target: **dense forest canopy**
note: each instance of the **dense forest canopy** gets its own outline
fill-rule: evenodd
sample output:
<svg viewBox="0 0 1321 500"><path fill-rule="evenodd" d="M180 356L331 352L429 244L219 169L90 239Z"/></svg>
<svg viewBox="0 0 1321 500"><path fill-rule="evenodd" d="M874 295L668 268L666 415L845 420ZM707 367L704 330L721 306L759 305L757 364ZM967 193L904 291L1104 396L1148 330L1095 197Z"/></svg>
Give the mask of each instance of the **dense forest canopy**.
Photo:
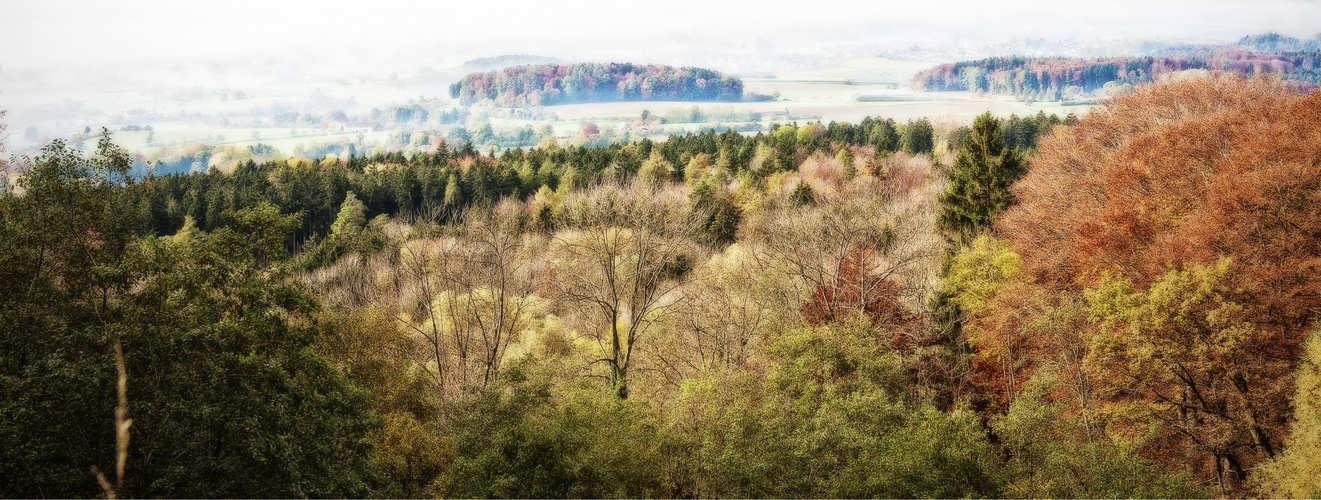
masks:
<svg viewBox="0 0 1321 500"><path fill-rule="evenodd" d="M979 250L1016 262L994 285L999 291L970 300L986 308L974 315L972 341L1002 354L980 360L988 387L1009 397L1043 373L1062 370L1074 372L1075 410L1111 428L1160 423L1146 439L1151 456L1188 467L1199 477L1228 491L1239 491L1252 480L1252 469L1279 456L1289 429L1290 401L1301 346L1317 327L1317 273L1321 263L1321 179L1318 175L1321 93L1301 94L1277 79L1227 76L1171 82L1139 89L1110 103L1072 127L1058 129L1040 142L1030 170L1012 189L1018 203L1003 214L992 234L1008 245L984 240ZM956 263L957 272L969 272L988 261ZM1270 491L1278 485L1267 479L1258 484ZM1033 324L1033 316L1052 323Z"/></svg>
<svg viewBox="0 0 1321 500"><path fill-rule="evenodd" d="M1316 277L1321 261L1321 98L1274 78L1220 75L1143 85L1083 116L978 117L968 126L928 120L782 124L756 136L709 132L598 147L560 147L552 141L492 156L467 145L422 153L245 162L233 170L134 176L129 155L104 136L91 157L56 141L22 163L26 174L0 196L0 391L0 471L2 496L759 497L1104 497L1315 496L1321 440L1321 350Z"/></svg>
<svg viewBox="0 0 1321 500"><path fill-rule="evenodd" d="M450 86L450 96L467 105L488 99L500 106L515 107L597 102L655 100L660 101L740 101L743 96L742 80L730 75L702 68L659 65L640 65L628 63L576 63L567 65L557 64L543 64L508 67L496 71L469 74Z"/></svg>
<svg viewBox="0 0 1321 500"><path fill-rule="evenodd" d="M1269 33L1245 38L1238 44L1225 46L1178 46L1164 49L1153 55L1103 57L1086 59L1058 57L998 57L940 65L918 73L912 80L916 88L928 91L978 91L1015 96L1022 99L1053 100L1085 99L1098 90L1119 90L1154 81L1162 75L1185 70L1221 71L1250 75L1270 73L1298 83L1301 89L1309 89L1321 82L1321 51L1315 40L1305 41Z"/></svg>

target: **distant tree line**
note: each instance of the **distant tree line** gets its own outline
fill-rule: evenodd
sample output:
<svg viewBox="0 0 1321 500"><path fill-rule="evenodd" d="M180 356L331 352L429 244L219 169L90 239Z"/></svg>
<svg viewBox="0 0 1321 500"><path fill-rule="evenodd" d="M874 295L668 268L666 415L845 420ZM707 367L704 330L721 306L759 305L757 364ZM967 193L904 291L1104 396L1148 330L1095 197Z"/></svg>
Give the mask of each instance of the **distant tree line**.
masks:
<svg viewBox="0 0 1321 500"><path fill-rule="evenodd" d="M366 218L433 212L448 222L471 206L491 206L504 197L527 198L544 189L563 193L606 181L624 181L640 175L678 181L693 177L686 170L720 168L732 175L755 179L794 170L817 150L833 155L842 147L870 147L872 164L860 167L876 171L880 157L898 151L916 155L931 154L936 146L933 125L925 119L903 123L888 119L867 117L857 124L842 122L775 125L769 132L749 136L726 130L673 135L661 143L645 139L635 143L596 147L543 145L525 150L515 147L493 158L469 143L451 149L443 143L433 152L408 155L401 151L349 156L347 160L295 158L240 162L229 174L217 170L150 174L129 191L145 232L170 235L182 229L190 218L199 230L210 231L225 225L224 213L267 202L281 207L282 213L299 216L300 225L288 243L293 250L328 234L343 201L350 191L364 204ZM1055 124L1071 122L1045 113L1025 118L1013 116L1005 121L1005 143L1026 149ZM709 234L715 240L727 239L729 235Z"/></svg>
<svg viewBox="0 0 1321 500"><path fill-rule="evenodd" d="M450 87L450 96L467 106L488 98L500 106L517 107L577 103L652 100L739 101L743 95L743 85L740 79L723 73L697 67L674 67L663 65L639 65L628 63L579 63L571 65L549 64L517 66L489 72L468 74Z"/></svg>
<svg viewBox="0 0 1321 500"><path fill-rule="evenodd" d="M1310 89L1321 81L1321 50L1307 43L1293 43L1264 36L1256 38L1247 37L1239 46L1192 46L1169 48L1159 55L1131 57L1077 58L1053 57L997 57L941 65L919 72L913 79L914 87L928 91L977 91L1014 96L1024 99L1052 100L1056 101L1084 97L1097 90L1112 86L1136 85L1151 82L1161 74L1196 69L1247 74L1275 73L1287 80L1295 80L1302 89ZM1300 50L1262 52L1255 49L1261 47L1305 48Z"/></svg>
<svg viewBox="0 0 1321 500"><path fill-rule="evenodd" d="M1261 34L1247 35L1240 39L1237 45L1264 52L1287 51L1312 51L1321 49L1321 33L1308 41L1271 32Z"/></svg>

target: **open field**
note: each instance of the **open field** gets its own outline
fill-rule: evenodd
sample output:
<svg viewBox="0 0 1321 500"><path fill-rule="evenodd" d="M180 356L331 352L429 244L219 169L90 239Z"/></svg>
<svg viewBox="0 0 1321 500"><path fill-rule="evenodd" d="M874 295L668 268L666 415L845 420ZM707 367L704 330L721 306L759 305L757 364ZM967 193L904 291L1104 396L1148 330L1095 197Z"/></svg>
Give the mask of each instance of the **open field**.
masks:
<svg viewBox="0 0 1321 500"><path fill-rule="evenodd" d="M19 151L54 137L69 137L87 129L110 128L119 144L148 156L158 148L200 144L244 147L263 143L291 155L301 145L346 140L369 144L386 144L391 133L389 128L366 134L341 134L310 126L276 127L270 120L275 114L288 111L310 113L340 110L351 115L424 100L428 106L447 102L447 86L463 75L461 68L443 68L405 76L373 77L360 76L326 77L275 75L264 80L229 78L178 88L144 86L141 74L136 79L120 74L94 75L109 83L95 86L77 82L43 82L37 74L6 75L2 83L11 124L11 142ZM555 136L572 141L581 137L584 125L590 122L620 138L646 136L655 138L714 127L732 127L742 130L766 130L774 122L838 121L857 122L869 116L905 121L927 116L943 122L962 123L987 110L999 116L1035 114L1040 111L1050 114L1084 113L1089 106L1063 106L1058 103L1024 103L1004 97L985 97L966 92L914 93L906 85L912 75L934 63L861 57L813 67L788 69L768 75L744 78L745 92L779 96L775 101L730 103L673 101L617 102L548 106L539 119L510 117L499 109L470 108L469 129L484 120L497 130L550 124ZM634 129L644 110L660 117L695 108L713 119L690 123L690 119ZM128 125L153 126L154 133L116 131ZM83 148L95 147L94 139L83 140Z"/></svg>
<svg viewBox="0 0 1321 500"><path fill-rule="evenodd" d="M909 78L919 70L930 67L932 63L900 61L872 57L853 59L818 67L787 71L770 78L744 78L745 93L780 94L779 100L766 102L722 103L667 101L625 102L560 105L545 108L562 120L607 122L614 120L639 117L644 110L657 114L671 108L725 108L744 109L759 113L818 118L823 121L843 121L856 122L867 116L876 116L901 120L915 119L923 116L946 116L968 119L987 111L999 116L1034 114L1040 111L1050 114L1084 113L1089 106L1063 106L1058 103L1037 103L1029 104L1004 97L981 97L968 92L943 92L939 93L911 92L904 89ZM905 95L902 101L860 102L857 97L872 93L891 93Z"/></svg>

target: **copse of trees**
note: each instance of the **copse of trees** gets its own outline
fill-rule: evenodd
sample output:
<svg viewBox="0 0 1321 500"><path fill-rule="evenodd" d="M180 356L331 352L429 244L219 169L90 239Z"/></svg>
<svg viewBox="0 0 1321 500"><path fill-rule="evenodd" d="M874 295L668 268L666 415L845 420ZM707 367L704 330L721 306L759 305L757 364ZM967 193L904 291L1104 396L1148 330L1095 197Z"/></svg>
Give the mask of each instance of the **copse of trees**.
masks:
<svg viewBox="0 0 1321 500"><path fill-rule="evenodd" d="M1309 89L1321 82L1321 51L1313 45L1266 39L1246 39L1238 45L1222 46L1188 46L1172 48L1161 54L1135 57L1070 58L1058 57L998 57L940 65L920 72L913 79L914 87L929 91L981 91L1018 97L1022 99L1051 100L1083 99L1095 91L1109 87L1128 87L1152 82L1162 75L1174 72L1195 69L1251 75L1271 73L1295 82L1301 89Z"/></svg>
<svg viewBox="0 0 1321 500"><path fill-rule="evenodd" d="M743 95L743 81L730 75L702 68L658 65L639 65L628 63L578 63L570 65L550 64L515 66L495 71L468 74L450 87L450 96L466 105L488 99L500 106L519 107L577 103L650 100L667 101L740 101Z"/></svg>
<svg viewBox="0 0 1321 500"><path fill-rule="evenodd" d="M954 257L946 281L971 319L967 324L969 342L983 354L972 359L986 407L1011 412L1034 384L1045 384L1065 397L1054 400L1072 412L1079 439L1094 440L1104 428L1112 440L1138 439L1148 456L1189 467L1201 481L1233 496L1271 490L1274 481L1256 481L1253 470L1280 457L1288 432L1289 401L1302 346L1317 321L1315 269L1321 259L1316 163L1321 153L1314 141L1300 138L1316 136L1321 93L1302 94L1277 78L1222 76L1168 82L1140 89L1106 104L1071 127L1058 127L1040 143L1028 172L1011 190L1017 201L995 223L993 237L982 237ZM1275 470L1308 471L1291 452L1293 463Z"/></svg>
<svg viewBox="0 0 1321 500"><path fill-rule="evenodd" d="M1309 40L1304 40L1279 34L1274 32L1261 33L1263 34L1247 35L1238 40L1237 45L1263 52L1290 51L1304 51L1321 49L1321 35Z"/></svg>
<svg viewBox="0 0 1321 500"><path fill-rule="evenodd" d="M189 217L199 230L208 231L223 226L222 212L255 206L260 201L271 202L288 214L300 214L300 224L290 239L291 250L317 237L328 236L348 192L352 191L365 207L365 218L435 211L450 220L469 206L491 206L503 197L528 198L544 187L551 190L572 189L601 181L622 180L641 174L667 182L691 178L686 171L696 157L704 154L712 170L692 179L699 187L711 173L727 175L726 182L741 175L762 177L790 170L817 151L837 152L841 144L872 148L872 164L859 167L871 171L878 158L908 146L918 153L931 152L932 130L929 121L920 120L908 124L868 117L856 125L841 122L777 125L770 133L747 136L730 131L678 134L661 143L644 139L636 144L612 144L606 147L538 147L508 150L495 158L478 152L471 143L408 156L397 152L315 161L299 158L263 162L243 161L228 174L213 169L206 172L150 174L129 190L145 232L170 235L182 228ZM711 211L703 238L729 243L737 223L737 210L713 189L693 199L693 203ZM1017 140L1026 141L1049 130L1044 127L1024 127ZM653 157L668 165L662 174L648 170L647 164ZM1050 119L1043 114L1036 119L1045 125Z"/></svg>

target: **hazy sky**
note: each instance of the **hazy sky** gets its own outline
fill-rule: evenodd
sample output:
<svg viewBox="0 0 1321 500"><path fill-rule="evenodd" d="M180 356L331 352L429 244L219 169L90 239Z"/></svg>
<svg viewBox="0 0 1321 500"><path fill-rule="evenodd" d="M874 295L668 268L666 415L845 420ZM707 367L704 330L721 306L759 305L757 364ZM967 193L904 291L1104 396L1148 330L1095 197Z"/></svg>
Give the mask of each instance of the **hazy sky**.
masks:
<svg viewBox="0 0 1321 500"><path fill-rule="evenodd" d="M1018 37L1080 40L1154 37L1230 41L1247 34L1270 30L1307 38L1321 31L1321 2L1292 0L1240 1L1175 1L1131 0L1084 2L1065 0L966 1L946 0L867 1L816 0L739 2L700 0L623 1L492 1L326 0L304 1L252 0L201 1L179 0L0 0L5 21L0 63L8 71L181 61L252 60L303 61L330 68L350 65L371 68L454 65L469 57L513 53L588 58L592 56L643 59L654 53L699 50L733 55L801 53L825 46L1000 41Z"/></svg>

